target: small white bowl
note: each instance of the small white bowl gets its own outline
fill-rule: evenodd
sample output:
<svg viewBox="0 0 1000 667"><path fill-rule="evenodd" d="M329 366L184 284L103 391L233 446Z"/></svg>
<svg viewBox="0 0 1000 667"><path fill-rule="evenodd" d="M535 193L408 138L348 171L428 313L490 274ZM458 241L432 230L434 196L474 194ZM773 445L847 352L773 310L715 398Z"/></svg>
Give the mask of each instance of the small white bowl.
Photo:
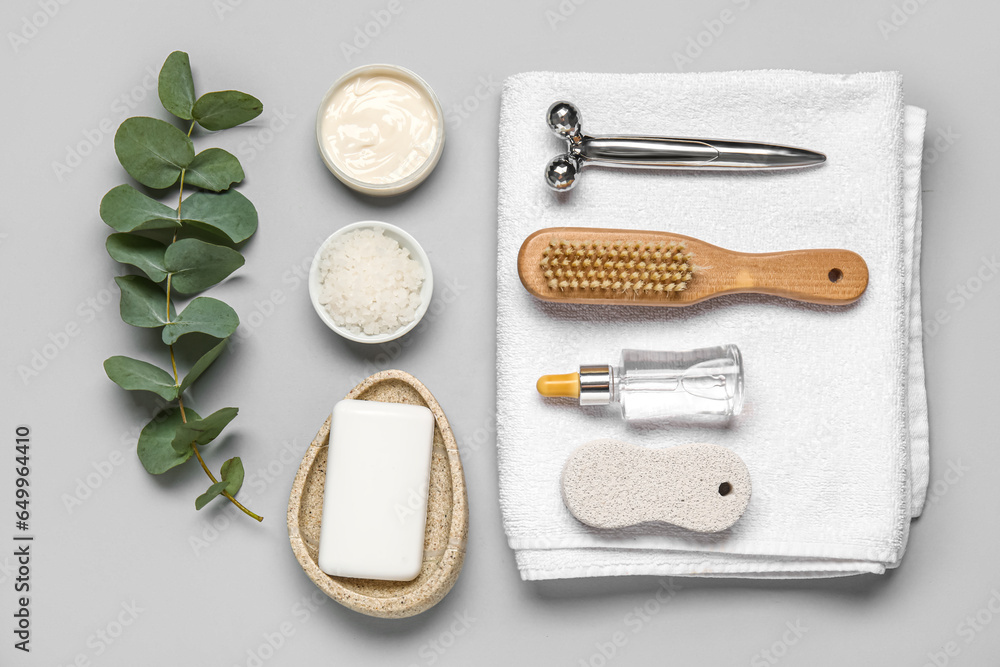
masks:
<svg viewBox="0 0 1000 667"><path fill-rule="evenodd" d="M397 339L412 330L420 321L429 307L433 291L433 278L431 265L428 257L418 242L405 231L391 224L378 221L359 221L345 226L333 233L321 244L314 257L309 273L309 293L313 307L324 323L332 330L346 339L360 343L373 344L388 342ZM360 228L381 229L386 237L396 240L424 269L425 277L421 286L420 296L421 302L415 314L414 320L393 332L375 335L353 332L335 323L329 312L319 301L322 279L320 272L320 264L323 251L335 239L347 233Z"/></svg>
<svg viewBox="0 0 1000 667"><path fill-rule="evenodd" d="M436 166L443 152L445 137L444 113L439 99L428 83L415 73L403 67L389 64L372 64L354 68L339 78L330 88L324 96L318 109L316 123L316 138L323 161L331 172L342 182L349 187L364 194L376 196L390 196L404 193L414 188L426 179ZM352 79L362 75L377 75L381 74L403 80L425 93L433 105L437 115L437 135L435 144L430 155L413 173L390 183L377 184L360 180L350 175L339 166L328 149L322 130L324 114L333 96L341 86Z"/></svg>

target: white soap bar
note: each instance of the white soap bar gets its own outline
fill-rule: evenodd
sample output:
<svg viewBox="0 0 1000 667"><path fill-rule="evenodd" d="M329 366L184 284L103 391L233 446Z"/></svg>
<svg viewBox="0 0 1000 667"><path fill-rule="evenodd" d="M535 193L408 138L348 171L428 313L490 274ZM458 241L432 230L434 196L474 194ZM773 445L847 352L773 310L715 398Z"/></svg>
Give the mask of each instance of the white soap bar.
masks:
<svg viewBox="0 0 1000 667"><path fill-rule="evenodd" d="M428 488L433 441L434 417L425 406L357 400L341 400L333 409L327 465L318 565L325 573L335 576L401 581L413 580L419 573L422 565Z"/></svg>

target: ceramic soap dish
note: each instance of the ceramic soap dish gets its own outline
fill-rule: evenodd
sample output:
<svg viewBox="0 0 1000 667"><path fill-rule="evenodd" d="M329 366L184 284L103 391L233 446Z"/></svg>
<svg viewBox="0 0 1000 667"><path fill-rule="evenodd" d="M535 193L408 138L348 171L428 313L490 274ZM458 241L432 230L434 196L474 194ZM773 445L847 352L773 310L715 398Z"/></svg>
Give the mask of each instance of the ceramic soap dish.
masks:
<svg viewBox="0 0 1000 667"><path fill-rule="evenodd" d="M427 610L441 600L456 582L464 561L468 528L468 508L463 469L456 441L443 410L425 386L413 376L398 370L387 370L372 375L351 390L345 398L427 406L433 414L435 423L424 545L424 559L420 574L412 581L404 582L336 577L325 574L317 565L330 429L330 418L323 424L302 460L292 487L287 516L290 543L298 561L311 580L329 597L352 610L371 616L386 618L405 618Z"/></svg>

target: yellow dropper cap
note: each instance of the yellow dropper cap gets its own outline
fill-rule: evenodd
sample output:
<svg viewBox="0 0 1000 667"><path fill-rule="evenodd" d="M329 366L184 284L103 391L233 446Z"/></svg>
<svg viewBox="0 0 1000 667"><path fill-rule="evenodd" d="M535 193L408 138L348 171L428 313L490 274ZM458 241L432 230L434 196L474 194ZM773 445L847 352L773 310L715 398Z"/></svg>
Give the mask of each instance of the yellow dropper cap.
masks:
<svg viewBox="0 0 1000 667"><path fill-rule="evenodd" d="M578 372L558 375L547 375L540 377L536 384L537 391L542 395L546 397L561 397L578 398L580 395L580 376Z"/></svg>

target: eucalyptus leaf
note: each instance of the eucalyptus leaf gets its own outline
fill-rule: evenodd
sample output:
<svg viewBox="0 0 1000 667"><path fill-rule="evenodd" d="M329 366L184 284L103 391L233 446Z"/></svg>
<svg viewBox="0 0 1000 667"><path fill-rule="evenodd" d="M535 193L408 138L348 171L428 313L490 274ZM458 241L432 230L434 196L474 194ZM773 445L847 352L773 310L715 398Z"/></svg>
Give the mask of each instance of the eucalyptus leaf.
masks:
<svg viewBox="0 0 1000 667"><path fill-rule="evenodd" d="M204 192L198 192L191 195L182 202L181 208L183 222L198 227L203 227L224 233L233 243L239 243L252 236L256 230L258 222L258 214L252 203L238 191L231 189L219 194Z"/></svg>
<svg viewBox="0 0 1000 667"><path fill-rule="evenodd" d="M181 51L175 51L168 56L160 71L158 81L158 90L160 101L165 109L181 119L192 120L192 108L195 101L195 91L188 54Z"/></svg>
<svg viewBox="0 0 1000 667"><path fill-rule="evenodd" d="M164 260L166 270L172 274L171 285L178 293L189 294L203 290L220 282L245 263L243 256L238 252L230 248L205 242L197 239L189 238L174 242L166 250Z"/></svg>
<svg viewBox="0 0 1000 667"><path fill-rule="evenodd" d="M221 474L223 481L227 482L226 491L233 496L237 494L243 483L245 474L242 462L239 457L234 457L222 463Z"/></svg>
<svg viewBox="0 0 1000 667"><path fill-rule="evenodd" d="M128 184L118 186L107 193L102 200L100 206L100 215L106 224L120 232L153 229L161 229L181 226L175 210L147 196Z"/></svg>
<svg viewBox="0 0 1000 667"><path fill-rule="evenodd" d="M206 225L185 221L179 234L179 238L193 238L209 243L237 249L239 244L234 243L226 234L216 229Z"/></svg>
<svg viewBox="0 0 1000 667"><path fill-rule="evenodd" d="M114 277L121 291L120 312L123 321L133 326L145 328L154 328L167 324L167 302L166 293L157 285L145 277L132 275ZM175 312L171 303L169 320L174 320Z"/></svg>
<svg viewBox="0 0 1000 667"><path fill-rule="evenodd" d="M251 95L237 91L228 90L207 93L199 98L194 104L192 114L195 120L204 128L210 130L219 130L231 128L253 119L260 115L263 109L263 105L258 99Z"/></svg>
<svg viewBox="0 0 1000 667"><path fill-rule="evenodd" d="M228 344L228 338L222 341L200 357L183 379L180 386L179 392L182 392L189 388L221 354Z"/></svg>
<svg viewBox="0 0 1000 667"><path fill-rule="evenodd" d="M138 439L137 454L145 469L152 474L160 474L185 462L193 453L193 449L189 447L186 451L179 451L171 445L176 431L183 423L180 411L175 408L168 408L160 413L143 428ZM185 411L185 416L190 420L199 420L199 415L188 407Z"/></svg>
<svg viewBox="0 0 1000 667"><path fill-rule="evenodd" d="M104 361L104 367L109 378L124 389L129 390L143 390L153 392L168 401L174 400L178 396L179 390L175 383L173 378L169 373L150 363L124 356L114 356Z"/></svg>
<svg viewBox="0 0 1000 667"><path fill-rule="evenodd" d="M221 481L211 485L206 492L197 497L195 503L196 510L200 510L215 498L221 495L227 486L227 482Z"/></svg>
<svg viewBox="0 0 1000 667"><path fill-rule="evenodd" d="M152 239L127 233L116 233L110 235L106 241L106 247L109 254L112 258L122 263L133 265L141 270L154 282L158 283L164 280L167 274L164 264L164 258L166 247L161 243Z"/></svg>
<svg viewBox="0 0 1000 667"><path fill-rule="evenodd" d="M176 183L182 171L191 163L195 156L192 142L183 132L171 124L161 120L147 117L133 117L125 120L118 129L114 141L115 151L123 167L135 180L148 187L161 189L166 188Z"/></svg>
<svg viewBox="0 0 1000 667"><path fill-rule="evenodd" d="M202 419L193 419L189 418L187 422L177 427L171 444L174 449L181 452L191 448L191 443L195 442L199 445L206 445L217 437L222 431L238 414L238 408L230 407L221 409Z"/></svg>
<svg viewBox="0 0 1000 667"><path fill-rule="evenodd" d="M225 303L216 299L208 297L199 297L192 300L175 319L164 327L162 334L163 342L168 345L172 345L182 336L189 333L199 332L218 338L228 338L238 327L239 319L235 311Z"/></svg>
<svg viewBox="0 0 1000 667"><path fill-rule="evenodd" d="M237 183L243 180L245 175L238 159L230 153L220 148L209 148L196 155L194 159L187 168L185 182L192 185L216 192L227 190L233 183Z"/></svg>

